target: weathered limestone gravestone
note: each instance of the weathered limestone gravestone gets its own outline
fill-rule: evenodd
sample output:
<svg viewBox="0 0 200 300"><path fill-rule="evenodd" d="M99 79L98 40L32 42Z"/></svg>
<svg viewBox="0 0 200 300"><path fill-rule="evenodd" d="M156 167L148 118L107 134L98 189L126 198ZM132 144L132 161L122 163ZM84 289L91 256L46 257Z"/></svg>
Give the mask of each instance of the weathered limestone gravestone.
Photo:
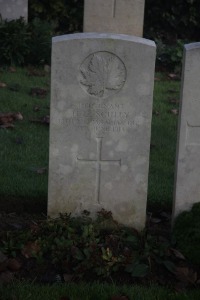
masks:
<svg viewBox="0 0 200 300"><path fill-rule="evenodd" d="M28 0L0 0L0 14L3 20L4 19L11 20L21 18L19 17L23 17L26 21L27 20L28 14Z"/></svg>
<svg viewBox="0 0 200 300"><path fill-rule="evenodd" d="M127 34L142 37L143 33L144 9L145 4L145 0L85 0L84 5L84 32L108 32L123 34Z"/></svg>
<svg viewBox="0 0 200 300"><path fill-rule="evenodd" d="M48 214L54 216L61 212L71 212L78 215L84 210L90 211L92 215L103 208L108 211L112 211L114 218L121 223L141 229L145 224L148 172L153 89L155 56L155 46L154 42L140 38L125 35L99 34L81 34L67 35L53 38L52 57L51 106L49 185Z"/></svg>
<svg viewBox="0 0 200 300"><path fill-rule="evenodd" d="M200 201L200 43L185 44L184 51L184 59L182 75L182 85L181 106L179 118L179 123L177 153L176 169L175 186L174 199L173 216L175 217L180 213L184 211L190 210L193 204Z"/></svg>

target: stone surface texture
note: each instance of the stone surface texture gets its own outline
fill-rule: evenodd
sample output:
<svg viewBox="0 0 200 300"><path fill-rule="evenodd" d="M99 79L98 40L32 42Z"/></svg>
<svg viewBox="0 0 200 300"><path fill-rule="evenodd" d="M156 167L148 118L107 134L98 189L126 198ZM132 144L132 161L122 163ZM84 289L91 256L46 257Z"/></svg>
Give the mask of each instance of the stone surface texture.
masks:
<svg viewBox="0 0 200 300"><path fill-rule="evenodd" d="M174 219L181 212L190 210L193 204L200 201L200 43L185 44L184 51L184 60L182 74L181 104L179 116L178 142L177 147L176 173L175 180L174 202L173 209L173 215Z"/></svg>
<svg viewBox="0 0 200 300"><path fill-rule="evenodd" d="M52 216L66 212L78 215L84 210L90 211L92 216L103 208L108 211L112 211L114 217L118 222L141 229L145 226L148 174L153 88L154 79L155 47L154 42L140 38L124 35L83 33L62 36L53 38L52 59L51 102L50 135L49 182L48 214Z"/></svg>
<svg viewBox="0 0 200 300"><path fill-rule="evenodd" d="M100 32L126 34L133 35L141 37L143 36L143 30L144 12L145 0L85 0L84 5L84 32Z"/></svg>
<svg viewBox="0 0 200 300"><path fill-rule="evenodd" d="M26 20L27 20L28 14L28 0L0 0L0 14L3 20L5 19L10 20L17 19L21 17L22 17Z"/></svg>

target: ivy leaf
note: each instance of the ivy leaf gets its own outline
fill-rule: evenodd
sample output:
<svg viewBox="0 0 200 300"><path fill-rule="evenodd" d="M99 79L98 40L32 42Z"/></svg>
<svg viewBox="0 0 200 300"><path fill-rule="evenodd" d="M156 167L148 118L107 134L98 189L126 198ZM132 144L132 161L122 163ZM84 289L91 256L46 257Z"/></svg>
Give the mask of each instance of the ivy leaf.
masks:
<svg viewBox="0 0 200 300"><path fill-rule="evenodd" d="M126 271L131 273L132 277L145 277L147 274L149 269L148 265L139 263L137 263L139 262L135 263L126 267Z"/></svg>
<svg viewBox="0 0 200 300"><path fill-rule="evenodd" d="M163 263L167 270L171 272L171 273L175 273L176 272L176 268L174 263L170 261L166 260L167 261L163 261Z"/></svg>

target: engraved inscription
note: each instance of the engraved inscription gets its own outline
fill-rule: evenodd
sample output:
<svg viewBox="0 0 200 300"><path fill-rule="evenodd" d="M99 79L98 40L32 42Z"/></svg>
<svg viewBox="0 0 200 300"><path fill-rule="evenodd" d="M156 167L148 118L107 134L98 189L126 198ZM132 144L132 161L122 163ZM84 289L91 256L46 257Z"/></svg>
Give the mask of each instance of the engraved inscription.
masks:
<svg viewBox="0 0 200 300"><path fill-rule="evenodd" d="M100 203L100 196L101 178L101 165L104 164L109 164L121 166L121 159L115 160L108 160L102 159L101 155L102 151L102 137L98 137L96 138L97 142L97 159L91 160L93 159L86 159L77 157L77 161L81 163L95 163L96 165L96 172L95 191L95 199L97 203Z"/></svg>
<svg viewBox="0 0 200 300"><path fill-rule="evenodd" d="M89 94L96 97L101 98L105 98L118 92L123 86L126 80L126 69L124 64L121 59L114 54L109 52L104 51L100 51L92 54L87 57L83 62L80 67L79 81L83 89Z"/></svg>
<svg viewBox="0 0 200 300"><path fill-rule="evenodd" d="M83 131L88 130L93 133L97 136L101 136L102 137L106 135L110 132L117 133L123 133L127 132L127 130L136 126L134 119L133 111L123 103L101 103L93 102L95 103L88 102L83 103L77 103L72 106L67 113L67 117L65 120L65 126L69 126L74 127Z"/></svg>

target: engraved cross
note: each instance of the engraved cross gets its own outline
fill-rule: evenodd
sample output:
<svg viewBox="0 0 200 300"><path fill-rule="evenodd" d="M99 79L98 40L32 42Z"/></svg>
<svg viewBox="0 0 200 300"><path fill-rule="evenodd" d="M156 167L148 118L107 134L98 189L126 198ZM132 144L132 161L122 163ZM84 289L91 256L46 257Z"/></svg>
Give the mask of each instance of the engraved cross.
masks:
<svg viewBox="0 0 200 300"><path fill-rule="evenodd" d="M118 0L113 0L112 14L112 17L115 18L116 14L116 1Z"/></svg>
<svg viewBox="0 0 200 300"><path fill-rule="evenodd" d="M97 143L97 159L85 159L77 157L77 161L81 163L95 163L96 165L96 171L95 190L95 199L97 203L100 203L100 195L101 177L101 165L107 165L109 164L121 166L121 159L117 160L110 160L102 159L101 155L102 151L102 137L98 137L97 139L96 137Z"/></svg>

